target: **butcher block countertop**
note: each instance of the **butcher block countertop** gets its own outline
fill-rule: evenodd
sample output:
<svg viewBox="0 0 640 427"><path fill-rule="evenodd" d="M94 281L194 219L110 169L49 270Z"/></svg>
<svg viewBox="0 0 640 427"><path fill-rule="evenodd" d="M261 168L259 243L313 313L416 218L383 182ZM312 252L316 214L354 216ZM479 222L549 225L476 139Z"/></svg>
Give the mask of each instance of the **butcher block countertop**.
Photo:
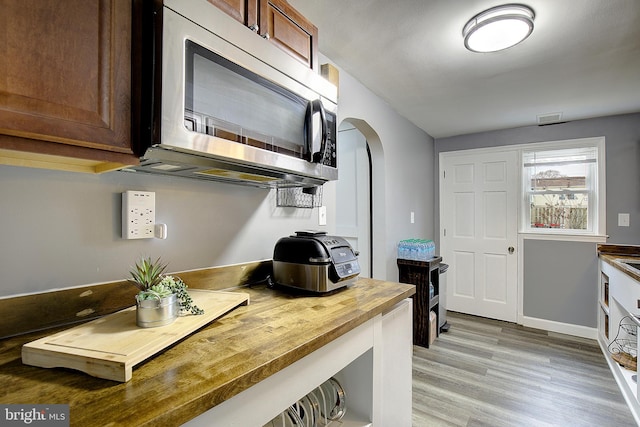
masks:
<svg viewBox="0 0 640 427"><path fill-rule="evenodd" d="M622 245L603 245L598 245L598 253L600 258L615 268L630 276L635 280L640 282L640 274L634 269L625 264L623 261L640 262L640 246Z"/></svg>
<svg viewBox="0 0 640 427"><path fill-rule="evenodd" d="M361 278L354 285L328 296L303 296L270 289L263 285L236 288L250 295L250 305L238 307L217 320L134 368L132 379L125 383L96 378L80 372L61 368L48 369L24 365L21 361L21 349L23 344L61 330L62 328L13 337L0 341L0 403L31 404L70 404L70 422L72 426L91 426L142 425L175 426L187 421L256 384L379 314L387 311L397 303L415 293L415 287L411 285Z"/></svg>

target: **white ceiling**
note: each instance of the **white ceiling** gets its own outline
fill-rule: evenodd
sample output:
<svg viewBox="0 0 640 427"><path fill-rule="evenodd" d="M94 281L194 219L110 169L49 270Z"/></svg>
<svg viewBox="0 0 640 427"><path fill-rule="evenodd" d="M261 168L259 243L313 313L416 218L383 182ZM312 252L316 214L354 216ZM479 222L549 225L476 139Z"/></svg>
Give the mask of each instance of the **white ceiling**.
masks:
<svg viewBox="0 0 640 427"><path fill-rule="evenodd" d="M313 22L319 28L319 51L387 102L402 115L436 138L476 132L537 124L537 115L561 112L564 121L640 111L640 0L523 0L536 12L535 28L531 36L521 44L501 52L480 54L464 49L461 31L466 22L477 13L503 3L491 0L290 0L290 4Z"/></svg>

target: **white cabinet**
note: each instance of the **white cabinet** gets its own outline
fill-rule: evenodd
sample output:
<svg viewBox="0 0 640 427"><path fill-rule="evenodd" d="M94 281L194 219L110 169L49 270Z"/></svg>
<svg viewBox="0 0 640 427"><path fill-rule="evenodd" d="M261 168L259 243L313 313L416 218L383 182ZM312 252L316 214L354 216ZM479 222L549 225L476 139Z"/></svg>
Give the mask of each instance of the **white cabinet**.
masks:
<svg viewBox="0 0 640 427"><path fill-rule="evenodd" d="M640 283L628 275L617 269L605 261L600 259L598 311L598 340L615 379L636 421L640 426L640 404L638 397L637 371L632 371L621 366L612 357L611 351L617 351L617 349L638 354L638 326L640 322L636 316L640 315Z"/></svg>
<svg viewBox="0 0 640 427"><path fill-rule="evenodd" d="M372 426L411 426L412 316L412 304L410 299L405 299L384 314L378 315L319 349L188 422L184 426L226 426L231 427L262 426L331 377L335 377L344 389L347 403L345 417L335 425L359 427Z"/></svg>
<svg viewBox="0 0 640 427"><path fill-rule="evenodd" d="M603 271L601 266L599 273L599 286L598 309L598 337L602 342L609 343L610 335L610 312L609 303L610 305L609 296L609 276Z"/></svg>

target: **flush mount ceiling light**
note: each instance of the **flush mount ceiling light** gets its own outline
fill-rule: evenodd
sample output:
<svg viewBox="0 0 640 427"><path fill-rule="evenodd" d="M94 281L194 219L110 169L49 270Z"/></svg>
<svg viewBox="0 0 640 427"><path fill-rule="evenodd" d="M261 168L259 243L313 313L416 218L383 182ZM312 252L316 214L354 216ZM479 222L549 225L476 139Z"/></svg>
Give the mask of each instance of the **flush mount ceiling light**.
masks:
<svg viewBox="0 0 640 427"><path fill-rule="evenodd" d="M483 53L499 51L513 46L525 40L531 33L534 27L533 21L535 16L533 10L526 6L517 4L507 4L486 10L473 17L464 27L463 34L465 47L470 51Z"/></svg>

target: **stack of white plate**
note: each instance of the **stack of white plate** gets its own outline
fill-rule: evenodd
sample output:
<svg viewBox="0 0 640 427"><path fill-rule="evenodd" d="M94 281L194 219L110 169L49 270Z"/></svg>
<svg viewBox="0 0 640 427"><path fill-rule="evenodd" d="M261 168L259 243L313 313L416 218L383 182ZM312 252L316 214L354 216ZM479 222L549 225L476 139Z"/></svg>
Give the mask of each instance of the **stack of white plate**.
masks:
<svg viewBox="0 0 640 427"><path fill-rule="evenodd" d="M284 411L269 422L263 427L317 427L330 426L333 421L340 420L344 415L346 411L346 402L344 389L335 378L330 378L315 389L300 399Z"/></svg>

